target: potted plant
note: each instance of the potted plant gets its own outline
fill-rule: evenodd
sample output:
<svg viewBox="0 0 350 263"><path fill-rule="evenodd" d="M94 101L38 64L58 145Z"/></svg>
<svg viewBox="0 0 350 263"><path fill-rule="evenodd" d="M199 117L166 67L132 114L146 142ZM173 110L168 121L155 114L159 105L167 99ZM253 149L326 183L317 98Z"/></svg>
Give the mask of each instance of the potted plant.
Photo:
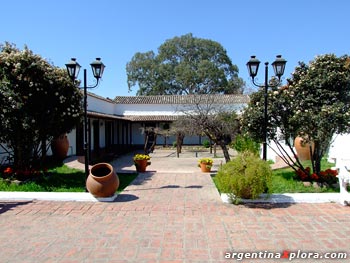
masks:
<svg viewBox="0 0 350 263"><path fill-rule="evenodd" d="M144 172L146 171L146 167L152 163L148 160L150 160L150 156L145 154L135 154L133 158L134 163L138 172Z"/></svg>
<svg viewBox="0 0 350 263"><path fill-rule="evenodd" d="M210 172L211 170L211 168L213 164L213 160L210 158L201 158L198 162L198 167L200 167L202 172Z"/></svg>

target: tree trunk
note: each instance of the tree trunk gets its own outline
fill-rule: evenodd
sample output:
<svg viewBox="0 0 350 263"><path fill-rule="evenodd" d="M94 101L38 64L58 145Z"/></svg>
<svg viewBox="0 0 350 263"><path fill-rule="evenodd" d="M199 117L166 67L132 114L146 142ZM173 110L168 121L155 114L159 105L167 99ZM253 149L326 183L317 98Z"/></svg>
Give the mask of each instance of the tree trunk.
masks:
<svg viewBox="0 0 350 263"><path fill-rule="evenodd" d="M45 160L47 152L47 147L46 140L44 137L41 141L41 162L43 162Z"/></svg>
<svg viewBox="0 0 350 263"><path fill-rule="evenodd" d="M182 146L185 135L180 132L178 132L176 137L177 141L176 140L177 146L177 156L179 159L179 154L180 154L182 150Z"/></svg>
<svg viewBox="0 0 350 263"><path fill-rule="evenodd" d="M222 149L226 163L230 161L230 158L227 146L225 143L226 142L220 142L220 146Z"/></svg>
<svg viewBox="0 0 350 263"><path fill-rule="evenodd" d="M312 154L312 164L313 172L317 174L318 175L320 175L321 169L321 161L324 154L324 149L323 151L324 145L318 141L315 141L314 144L314 151Z"/></svg>
<svg viewBox="0 0 350 263"><path fill-rule="evenodd" d="M31 159L31 152L32 148L24 143L20 144L18 144L14 149L14 165L15 169L20 170L24 170L29 168L30 167Z"/></svg>

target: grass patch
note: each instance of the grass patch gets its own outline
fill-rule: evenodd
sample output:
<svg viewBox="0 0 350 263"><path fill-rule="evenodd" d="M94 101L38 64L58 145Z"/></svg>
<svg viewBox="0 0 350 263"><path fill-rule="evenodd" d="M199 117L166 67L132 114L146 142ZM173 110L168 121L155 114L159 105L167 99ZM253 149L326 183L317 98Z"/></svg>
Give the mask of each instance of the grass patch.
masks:
<svg viewBox="0 0 350 263"><path fill-rule="evenodd" d="M84 171L76 169L71 168L65 165L54 167L49 169L46 175L42 175L38 177L33 180L27 182L23 182L19 184L0 178L0 191L10 191L33 192L85 192L85 175ZM120 181L120 185L117 191L118 194L123 191L136 177L138 173L117 173Z"/></svg>
<svg viewBox="0 0 350 263"><path fill-rule="evenodd" d="M295 175L295 171L292 168L288 167L274 170L273 173L272 186L272 190L271 188L272 193L314 193L335 192L339 192L339 188L327 187L320 188L308 187L304 186L303 182L294 179ZM321 170L325 170L335 165L329 162L324 158L321 162ZM303 164L304 167L312 167L311 161L304 161Z"/></svg>
<svg viewBox="0 0 350 263"><path fill-rule="evenodd" d="M119 189L118 187L117 193L119 193L123 191L133 180L137 177L138 173L118 173L118 175L120 182Z"/></svg>
<svg viewBox="0 0 350 263"><path fill-rule="evenodd" d="M331 187L325 188L326 187L319 188L315 188L311 186L310 187L304 186L303 182L294 179L295 173L291 168L284 168L282 169L274 170L273 173L271 188L271 193L314 193L335 192L339 192L339 189L336 189Z"/></svg>
<svg viewBox="0 0 350 263"><path fill-rule="evenodd" d="M292 168L288 167L289 168L284 168L273 170L272 182L271 183L271 188L270 190L272 194L275 193L316 193L335 192L339 192L339 188L328 187L328 188L322 187L324 188L317 188L304 186L303 182L294 179L295 173ZM328 162L324 158L321 163L321 171L332 167L334 164ZM311 163L312 162L308 161L303 162L304 167L311 167ZM211 178L213 178L214 183L218 189L221 194L222 192L218 186L215 176Z"/></svg>

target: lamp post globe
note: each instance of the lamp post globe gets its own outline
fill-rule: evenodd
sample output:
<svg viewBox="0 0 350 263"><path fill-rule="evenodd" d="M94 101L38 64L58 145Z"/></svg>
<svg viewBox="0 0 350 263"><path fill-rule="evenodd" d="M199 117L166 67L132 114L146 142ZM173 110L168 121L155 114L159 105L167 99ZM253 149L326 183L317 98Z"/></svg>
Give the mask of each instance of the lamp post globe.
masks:
<svg viewBox="0 0 350 263"><path fill-rule="evenodd" d="M281 55L277 55L276 58L276 59L272 64L274 71L275 74L278 78L280 80L282 75L284 74L286 62L288 62L284 59L283 59Z"/></svg>
<svg viewBox="0 0 350 263"><path fill-rule="evenodd" d="M65 63L66 67L69 77L73 80L77 79L81 67L79 63L76 60L76 58L71 58L71 62L70 60L66 65Z"/></svg>
<svg viewBox="0 0 350 263"><path fill-rule="evenodd" d="M258 72L259 64L260 66L260 62L257 58L256 60L256 56L251 56L251 58L247 63L248 72L251 78L252 76L253 80L256 76Z"/></svg>
<svg viewBox="0 0 350 263"><path fill-rule="evenodd" d="M97 59L90 64L90 65L92 69L93 74L96 79L98 79L102 78L103 73L104 71L105 65L101 62L101 58L95 58Z"/></svg>

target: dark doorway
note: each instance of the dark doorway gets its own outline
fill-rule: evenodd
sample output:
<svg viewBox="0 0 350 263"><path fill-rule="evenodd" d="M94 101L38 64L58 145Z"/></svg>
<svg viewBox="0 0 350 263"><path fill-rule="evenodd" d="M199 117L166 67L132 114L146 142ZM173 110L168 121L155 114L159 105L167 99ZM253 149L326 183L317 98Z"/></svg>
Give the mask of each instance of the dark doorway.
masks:
<svg viewBox="0 0 350 263"><path fill-rule="evenodd" d="M113 137L114 131L113 122L109 121L106 121L105 124L105 145L106 149L108 152L112 151L113 146L112 148L114 142L113 141Z"/></svg>
<svg viewBox="0 0 350 263"><path fill-rule="evenodd" d="M84 154L84 127L82 122L81 122L77 124L76 133L76 155L79 156L83 156Z"/></svg>
<svg viewBox="0 0 350 263"><path fill-rule="evenodd" d="M100 151L100 124L99 120L94 120L93 123L93 150L94 156L98 156L98 155Z"/></svg>

